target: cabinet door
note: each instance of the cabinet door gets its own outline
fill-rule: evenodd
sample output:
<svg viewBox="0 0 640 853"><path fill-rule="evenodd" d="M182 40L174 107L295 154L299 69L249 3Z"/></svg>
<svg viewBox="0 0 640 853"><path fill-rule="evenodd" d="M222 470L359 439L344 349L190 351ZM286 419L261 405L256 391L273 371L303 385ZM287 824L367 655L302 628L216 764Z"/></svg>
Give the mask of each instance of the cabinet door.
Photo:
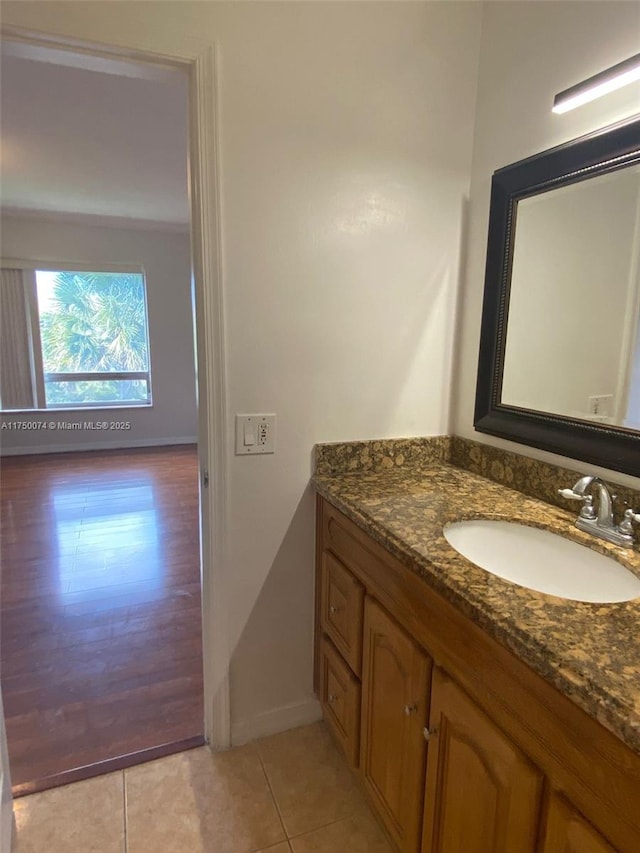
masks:
<svg viewBox="0 0 640 853"><path fill-rule="evenodd" d="M578 811L559 795L553 794L550 798L545 832L541 853L615 853L614 849L588 822Z"/></svg>
<svg viewBox="0 0 640 853"><path fill-rule="evenodd" d="M427 765L422 853L534 853L539 822L542 787L542 774L528 759L442 670L435 669L432 684L429 748Z"/></svg>
<svg viewBox="0 0 640 853"><path fill-rule="evenodd" d="M361 770L364 783L391 835L403 853L415 853L419 849L426 745L423 735L428 709L429 680L431 660L398 625L377 602L367 596L365 604L362 694Z"/></svg>

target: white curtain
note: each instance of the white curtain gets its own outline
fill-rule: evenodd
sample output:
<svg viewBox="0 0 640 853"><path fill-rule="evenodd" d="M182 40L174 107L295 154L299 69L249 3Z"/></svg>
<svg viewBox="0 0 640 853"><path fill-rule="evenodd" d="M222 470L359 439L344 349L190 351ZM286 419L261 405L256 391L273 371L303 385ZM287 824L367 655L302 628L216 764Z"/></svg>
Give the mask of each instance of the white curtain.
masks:
<svg viewBox="0 0 640 853"><path fill-rule="evenodd" d="M22 270L3 268L0 272L0 397L3 410L20 409L29 409L34 407L34 400L30 345L30 319L28 310Z"/></svg>

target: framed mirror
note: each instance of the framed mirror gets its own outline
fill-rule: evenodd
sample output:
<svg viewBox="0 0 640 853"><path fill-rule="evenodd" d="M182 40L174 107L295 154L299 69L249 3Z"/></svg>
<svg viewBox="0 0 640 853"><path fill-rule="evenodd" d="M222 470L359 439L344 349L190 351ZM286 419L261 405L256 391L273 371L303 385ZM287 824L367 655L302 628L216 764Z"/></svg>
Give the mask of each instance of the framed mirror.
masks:
<svg viewBox="0 0 640 853"><path fill-rule="evenodd" d="M640 118L600 130L496 171L492 183L485 283L474 423L476 430L640 477Z"/></svg>

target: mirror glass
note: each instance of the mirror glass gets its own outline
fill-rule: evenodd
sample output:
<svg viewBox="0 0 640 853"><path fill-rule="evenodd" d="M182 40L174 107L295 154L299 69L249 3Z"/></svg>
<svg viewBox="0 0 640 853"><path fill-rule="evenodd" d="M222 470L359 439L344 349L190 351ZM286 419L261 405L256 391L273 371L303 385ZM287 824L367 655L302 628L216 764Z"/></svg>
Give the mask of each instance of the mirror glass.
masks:
<svg viewBox="0 0 640 853"><path fill-rule="evenodd" d="M474 418L475 430L640 477L640 118L635 117L498 169L492 177L486 269Z"/></svg>
<svg viewBox="0 0 640 853"><path fill-rule="evenodd" d="M501 402L508 406L544 412L580 420L640 431L640 168L637 164L519 199L515 208L515 227L502 382Z"/></svg>

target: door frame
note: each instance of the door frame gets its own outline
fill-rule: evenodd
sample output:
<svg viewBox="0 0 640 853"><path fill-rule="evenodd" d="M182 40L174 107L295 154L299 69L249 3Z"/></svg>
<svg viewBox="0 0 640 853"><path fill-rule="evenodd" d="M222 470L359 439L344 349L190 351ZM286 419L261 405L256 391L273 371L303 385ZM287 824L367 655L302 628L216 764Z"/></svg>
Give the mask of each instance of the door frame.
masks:
<svg viewBox="0 0 640 853"><path fill-rule="evenodd" d="M108 43L71 38L62 33L44 32L3 25L0 36L4 39L57 48L74 52L179 67L189 75L189 182L191 217L191 252L195 323L198 406L198 449L200 472L200 526L205 739L213 750L227 749L231 743L229 683L229 655L227 630L228 590L226 579L227 444L228 440L221 240L217 65L216 48L213 42L177 35L165 36L147 31L128 41L117 39Z"/></svg>
<svg viewBox="0 0 640 853"><path fill-rule="evenodd" d="M12 790L3 711L2 693L0 688L0 851L10 851L12 847L12 842L14 827L12 804Z"/></svg>

